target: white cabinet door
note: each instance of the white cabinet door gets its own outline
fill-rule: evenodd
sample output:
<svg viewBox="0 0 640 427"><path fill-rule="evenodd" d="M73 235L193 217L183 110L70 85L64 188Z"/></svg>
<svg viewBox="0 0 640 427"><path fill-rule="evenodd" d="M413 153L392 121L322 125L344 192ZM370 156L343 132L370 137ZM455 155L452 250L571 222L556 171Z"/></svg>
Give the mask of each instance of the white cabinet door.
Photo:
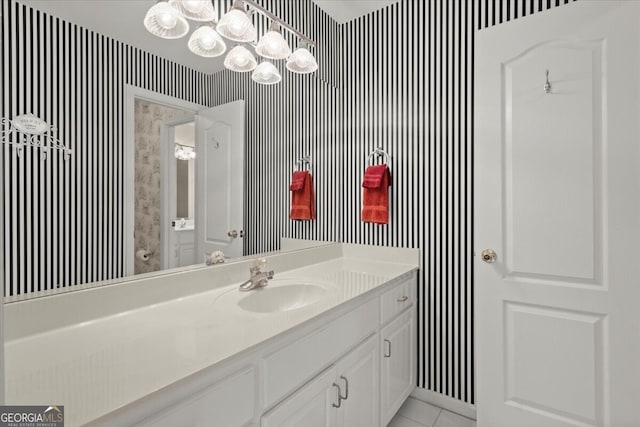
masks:
<svg viewBox="0 0 640 427"><path fill-rule="evenodd" d="M381 331L382 356L380 385L381 391L380 395L381 417L381 425L386 426L415 387L415 316L412 307L394 320Z"/></svg>
<svg viewBox="0 0 640 427"><path fill-rule="evenodd" d="M379 425L379 363L378 336L374 335L338 362L336 366L338 374L336 381L340 388L342 399L337 413L338 427L370 427Z"/></svg>
<svg viewBox="0 0 640 427"><path fill-rule="evenodd" d="M336 376L336 367L332 366L296 392L275 408L262 417L261 427L331 427L336 425L336 411L333 405L338 403L338 388L334 383Z"/></svg>

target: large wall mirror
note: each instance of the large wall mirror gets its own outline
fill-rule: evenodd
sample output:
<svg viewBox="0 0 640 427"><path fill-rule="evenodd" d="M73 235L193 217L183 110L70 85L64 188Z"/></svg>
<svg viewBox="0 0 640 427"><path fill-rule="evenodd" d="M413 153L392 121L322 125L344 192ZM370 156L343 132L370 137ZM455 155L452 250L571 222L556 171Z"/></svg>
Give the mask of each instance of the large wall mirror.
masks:
<svg viewBox="0 0 640 427"><path fill-rule="evenodd" d="M69 159L52 151L44 161L40 149L26 146L19 154L10 143L0 146L3 217L2 277L4 294L8 301L79 289L85 284L111 283L140 274L160 274L167 269L204 267L207 254L221 250L229 262L247 255L280 249L280 237L297 235L311 239L333 240L337 227L326 227L326 235L318 236L315 224L290 224L288 217L288 181L294 160L311 152L311 142L296 139L293 147L270 120L305 130L311 117L309 100L297 94L304 89L292 76L285 91L279 93L290 114L263 116L264 108L274 102L273 93L248 85L249 77L221 77L209 62L201 70L152 54L95 29L108 21L112 2L8 0L1 3L2 46L0 117L11 118L30 113L52 126L55 137L73 151ZM144 14L153 0L128 3L126 16L117 17L120 26L132 23L148 38L136 14ZM256 162L248 168L251 158L270 157L271 163ZM273 211L267 216L262 208L252 213L246 210L267 205ZM325 157L333 159L336 151L327 151ZM0 131L7 132L6 122Z"/></svg>

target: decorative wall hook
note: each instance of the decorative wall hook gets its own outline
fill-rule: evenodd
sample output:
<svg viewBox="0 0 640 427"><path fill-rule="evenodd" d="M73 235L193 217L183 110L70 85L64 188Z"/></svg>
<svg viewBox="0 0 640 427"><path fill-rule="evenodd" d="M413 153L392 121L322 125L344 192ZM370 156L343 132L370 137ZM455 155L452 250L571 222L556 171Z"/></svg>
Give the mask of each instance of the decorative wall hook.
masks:
<svg viewBox="0 0 640 427"><path fill-rule="evenodd" d="M64 159L68 160L72 154L72 150L66 147L56 138L51 134L57 130L48 124L43 120L31 114L25 114L14 117L12 121L7 118L0 118L0 143L14 145L18 158L22 155L25 146L37 148L41 150L42 160L47 160L50 149L63 151L64 155ZM15 140L10 139L12 135L15 135Z"/></svg>
<svg viewBox="0 0 640 427"><path fill-rule="evenodd" d="M551 92L551 85L549 81L549 70L546 70L546 81L544 87L544 92L548 94L549 93Z"/></svg>

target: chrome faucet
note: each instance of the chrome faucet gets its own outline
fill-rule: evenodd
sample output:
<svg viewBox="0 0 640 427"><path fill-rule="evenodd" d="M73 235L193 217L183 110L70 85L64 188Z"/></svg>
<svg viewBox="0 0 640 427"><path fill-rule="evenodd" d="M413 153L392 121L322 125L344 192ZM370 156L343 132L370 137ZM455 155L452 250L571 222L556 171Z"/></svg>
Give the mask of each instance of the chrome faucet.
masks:
<svg viewBox="0 0 640 427"><path fill-rule="evenodd" d="M266 265L266 258L260 258L255 260L253 265L250 269L250 278L239 286L239 291L248 291L267 286L269 279L272 279L274 275L274 270L262 272L262 268Z"/></svg>

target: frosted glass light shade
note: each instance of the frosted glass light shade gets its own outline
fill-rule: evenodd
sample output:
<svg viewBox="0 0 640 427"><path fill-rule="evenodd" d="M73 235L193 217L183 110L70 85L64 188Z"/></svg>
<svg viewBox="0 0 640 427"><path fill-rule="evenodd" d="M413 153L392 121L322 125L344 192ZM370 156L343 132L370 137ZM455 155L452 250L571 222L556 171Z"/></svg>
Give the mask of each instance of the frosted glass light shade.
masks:
<svg viewBox="0 0 640 427"><path fill-rule="evenodd" d="M175 158L179 159L180 160L191 160L195 158L196 156L196 152L195 152L193 147L180 145L181 144L176 144L175 147Z"/></svg>
<svg viewBox="0 0 640 427"><path fill-rule="evenodd" d="M204 25L195 30L190 37L188 43L189 49L195 54L204 57L216 57L222 55L226 50L226 44L220 35L210 26Z"/></svg>
<svg viewBox="0 0 640 427"><path fill-rule="evenodd" d="M236 1L233 6L220 20L216 27L219 34L231 40L241 42L249 42L257 40L257 31L252 23L250 18L244 9L244 4L240 1Z"/></svg>
<svg viewBox="0 0 640 427"><path fill-rule="evenodd" d="M256 60L249 50L248 50L243 46L236 46L229 51L225 58L224 62L224 66L229 69L233 71L240 72L246 72L251 71L255 69L257 65L257 61Z"/></svg>
<svg viewBox="0 0 640 427"><path fill-rule="evenodd" d="M281 81L281 76L278 70L272 63L267 61L262 61L255 69L252 74L252 78L256 83L268 85L275 84Z"/></svg>
<svg viewBox="0 0 640 427"><path fill-rule="evenodd" d="M261 37L256 47L256 53L261 56L266 58L278 60L285 59L291 55L291 49L286 41L283 37L280 31L280 26L275 21L270 24L268 32Z"/></svg>
<svg viewBox="0 0 640 427"><path fill-rule="evenodd" d="M182 16L172 7L167 2L163 1L152 6L147 12L144 19L144 24L148 31L159 37L167 39L175 39L183 37L189 30L189 25L186 19Z"/></svg>
<svg viewBox="0 0 640 427"><path fill-rule="evenodd" d="M215 19L215 11L211 0L169 0L169 4L186 18L196 21L211 21Z"/></svg>
<svg viewBox="0 0 640 427"><path fill-rule="evenodd" d="M304 74L312 73L318 69L318 65L314 57L304 45L301 45L287 60L286 64L286 68L291 71L295 73Z"/></svg>

